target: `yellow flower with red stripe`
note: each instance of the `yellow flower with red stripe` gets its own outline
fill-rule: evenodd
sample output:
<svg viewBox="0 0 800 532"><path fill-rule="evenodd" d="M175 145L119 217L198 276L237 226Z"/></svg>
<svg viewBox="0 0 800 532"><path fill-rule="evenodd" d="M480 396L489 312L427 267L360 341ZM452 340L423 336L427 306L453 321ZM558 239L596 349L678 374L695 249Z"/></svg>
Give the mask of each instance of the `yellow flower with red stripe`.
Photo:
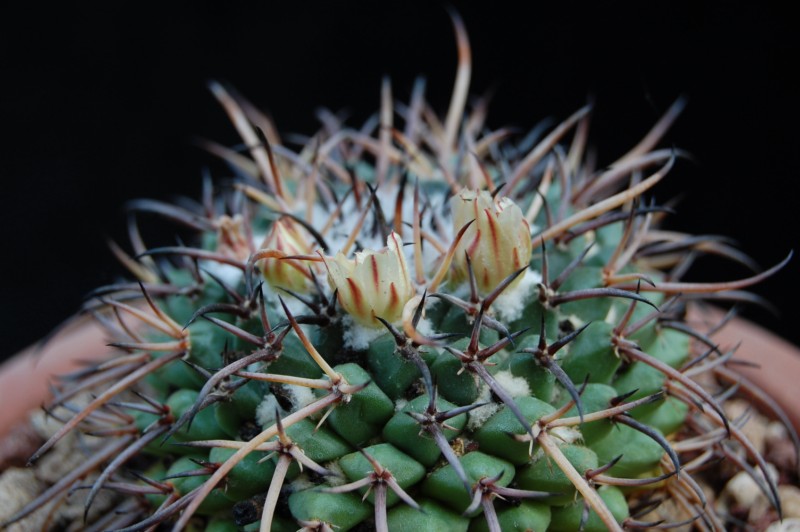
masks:
<svg viewBox="0 0 800 532"><path fill-rule="evenodd" d="M462 238L453 260L452 279L458 283L468 278L468 269L465 253L469 256L479 293L483 295L487 294L500 284L504 279L530 262L532 244L529 226L520 209L513 201L505 197L494 199L489 192L464 189L450 200L455 232L474 219ZM522 278L515 279L515 284Z"/></svg>
<svg viewBox="0 0 800 532"><path fill-rule="evenodd" d="M338 290L338 302L353 318L359 324L374 328L383 326L375 317L379 317L390 323L397 323L402 316L404 306L416 293L403 252L403 243L399 234L392 232L387 239L387 246L377 251L367 249L356 253L354 259L348 259L340 252L333 257L324 259L328 272L329 283L333 289Z"/></svg>
<svg viewBox="0 0 800 532"><path fill-rule="evenodd" d="M259 263L263 276L271 285L301 293L308 292L313 285L313 278L309 268L310 262L304 260L287 258L285 257L300 256L308 252L308 247L305 243L306 240L295 222L288 217L281 217L273 223L261 247L260 255L264 257Z"/></svg>

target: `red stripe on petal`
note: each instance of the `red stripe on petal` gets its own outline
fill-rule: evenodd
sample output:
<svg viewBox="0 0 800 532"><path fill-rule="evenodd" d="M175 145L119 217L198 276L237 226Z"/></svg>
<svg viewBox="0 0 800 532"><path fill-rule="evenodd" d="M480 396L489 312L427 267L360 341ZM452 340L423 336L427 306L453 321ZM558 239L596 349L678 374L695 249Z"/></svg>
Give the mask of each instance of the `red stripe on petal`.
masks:
<svg viewBox="0 0 800 532"><path fill-rule="evenodd" d="M372 273L372 281L376 292L379 291L379 287L380 281L378 268L376 256L374 254L370 256L370 262Z"/></svg>
<svg viewBox="0 0 800 532"><path fill-rule="evenodd" d="M351 278L347 278L346 280L350 289L351 294L351 300L355 306L355 310L360 314L363 313L363 296L359 288L355 282Z"/></svg>
<svg viewBox="0 0 800 532"><path fill-rule="evenodd" d="M393 313L395 308L399 305L399 295L396 287L394 282L391 282L389 289L389 295L390 299L388 307Z"/></svg>
<svg viewBox="0 0 800 532"><path fill-rule="evenodd" d="M484 209L484 212L487 218L488 226L489 226L492 248L495 253L496 258L498 257L499 249L499 236L497 232L496 220L493 215L488 209Z"/></svg>

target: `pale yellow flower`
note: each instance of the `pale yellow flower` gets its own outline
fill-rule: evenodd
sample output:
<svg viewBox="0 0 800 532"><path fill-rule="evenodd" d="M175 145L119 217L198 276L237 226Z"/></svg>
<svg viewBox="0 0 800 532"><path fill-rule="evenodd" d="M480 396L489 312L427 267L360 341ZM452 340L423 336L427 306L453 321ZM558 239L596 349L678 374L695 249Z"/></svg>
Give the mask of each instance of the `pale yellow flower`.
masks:
<svg viewBox="0 0 800 532"><path fill-rule="evenodd" d="M464 189L450 200L453 216L454 230L458 231L467 223L474 220L462 237L453 260L453 272L452 279L457 282L467 279L468 273L465 252L469 255L479 292L483 296L490 292L509 275L530 263L532 245L529 226L520 209L513 201L505 197L495 200L489 192ZM514 284L522 278L518 276Z"/></svg>
<svg viewBox="0 0 800 532"><path fill-rule="evenodd" d="M402 249L403 243L399 234L392 232L387 239L387 246L377 251L368 249L356 253L354 259L348 259L340 251L332 258L325 258L329 282L332 288L338 290L338 302L359 324L374 328L383 326L375 317L379 317L390 323L395 323L400 320L404 306L416 294Z"/></svg>
<svg viewBox="0 0 800 532"><path fill-rule="evenodd" d="M266 253L270 256L259 261L260 268L265 279L273 286L279 287L301 293L308 292L312 286L312 276L308 269L312 262L296 259L287 259L282 257L287 257L303 255L308 252L303 235L295 222L287 217L281 217L273 223L261 247L260 253Z"/></svg>

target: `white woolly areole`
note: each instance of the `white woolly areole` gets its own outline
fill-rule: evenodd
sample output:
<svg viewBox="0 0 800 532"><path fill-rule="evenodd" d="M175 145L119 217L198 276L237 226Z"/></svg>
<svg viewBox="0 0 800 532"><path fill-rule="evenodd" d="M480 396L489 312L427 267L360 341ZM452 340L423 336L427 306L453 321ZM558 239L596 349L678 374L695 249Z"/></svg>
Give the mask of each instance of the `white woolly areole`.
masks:
<svg viewBox="0 0 800 532"><path fill-rule="evenodd" d="M561 426L560 427L556 427L549 430L550 435L556 439L558 444L572 444L582 439L582 433L576 427Z"/></svg>
<svg viewBox="0 0 800 532"><path fill-rule="evenodd" d="M264 429L275 424L276 420L276 409L280 414L282 410L274 395L268 393L256 409L256 422Z"/></svg>
<svg viewBox="0 0 800 532"><path fill-rule="evenodd" d="M432 324L428 318L422 317L417 324L416 329L419 333L425 336L429 336L437 332Z"/></svg>
<svg viewBox="0 0 800 532"><path fill-rule="evenodd" d="M515 376L508 370L504 370L494 374L494 378L498 383L512 398L530 396L531 392L530 388L527 382L523 377Z"/></svg>
<svg viewBox="0 0 800 532"><path fill-rule="evenodd" d="M617 322L618 314L616 305L611 305L607 314L604 321L607 323L613 323Z"/></svg>
<svg viewBox="0 0 800 532"><path fill-rule="evenodd" d="M299 491L316 488L318 485L311 481L309 477L306 473L300 473L289 485L289 491L293 493Z"/></svg>
<svg viewBox="0 0 800 532"><path fill-rule="evenodd" d="M467 428L472 431L475 431L486 423L486 421L502 408L501 404L496 403L491 400L491 389L483 383L479 389L480 393L476 402L486 402L486 405L474 409L469 412L469 418L467 424Z"/></svg>
<svg viewBox="0 0 800 532"><path fill-rule="evenodd" d="M296 411L315 401L316 397L311 389L307 387L298 385L285 384L281 387L288 393L294 411Z"/></svg>
<svg viewBox="0 0 800 532"><path fill-rule="evenodd" d="M256 409L256 422L264 429L268 428L276 423L276 410L282 416L287 413L280 405L275 396L271 393L267 393ZM304 407L313 402L316 398L313 392L310 388L298 385L282 384L281 389L286 392L288 398L292 405L291 411L296 411Z"/></svg>
<svg viewBox="0 0 800 532"><path fill-rule="evenodd" d="M382 326L379 328L366 327L356 322L351 316L346 314L342 318L344 327L343 340L345 347L357 350L366 350L372 342L381 336L386 333L386 328Z"/></svg>
<svg viewBox="0 0 800 532"><path fill-rule="evenodd" d="M492 309L495 315L502 321L510 322L519 319L522 315L526 302L531 300L531 295L535 288L542 280L541 273L530 268L528 268L523 275L521 280L513 287L503 292L492 305Z"/></svg>
<svg viewBox="0 0 800 532"><path fill-rule="evenodd" d="M229 264L225 264L211 260L200 260L198 265L201 272L204 270L215 276L223 282L230 286L235 286L243 279L243 271L237 267ZM206 275L206 276L210 282L211 280L210 276Z"/></svg>
<svg viewBox="0 0 800 532"><path fill-rule="evenodd" d="M347 481L347 477L344 471L340 466L338 461L333 461L323 464L323 467L333 474L325 476L327 482L331 487L335 487L340 485L344 485Z"/></svg>

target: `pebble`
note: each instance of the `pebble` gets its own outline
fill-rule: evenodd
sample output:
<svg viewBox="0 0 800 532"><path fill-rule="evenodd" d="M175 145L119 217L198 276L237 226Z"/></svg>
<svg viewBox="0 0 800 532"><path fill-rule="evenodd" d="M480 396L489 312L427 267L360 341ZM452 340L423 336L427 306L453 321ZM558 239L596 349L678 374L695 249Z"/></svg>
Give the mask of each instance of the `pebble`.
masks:
<svg viewBox="0 0 800 532"><path fill-rule="evenodd" d="M766 497L758 485L746 471L740 471L729 480L722 492L731 497L739 505L746 507L751 507L761 501L766 502ZM770 476L774 478L777 476L777 471L771 464L767 464L767 468Z"/></svg>
<svg viewBox="0 0 800 532"><path fill-rule="evenodd" d="M785 519L781 522L776 522L770 525L766 530L766 532L800 532L800 519L794 518L789 519Z"/></svg>
<svg viewBox="0 0 800 532"><path fill-rule="evenodd" d="M91 444L97 442L97 438L81 435L75 432L66 435L56 446L43 456L30 468L9 467L0 476L0 522L6 520L45 490L83 462L91 452ZM86 527L83 518L85 496L89 490L79 490L64 499L59 495L54 496L54 501L60 504L55 516L50 515L51 502L39 509L23 520L3 530L10 532L23 532L46 529L46 519L55 517L55 522L65 530L80 530ZM37 440L49 438L61 426L61 422L54 420L40 411L31 416L31 428ZM107 513L116 499L112 493L106 490L101 490L95 499L89 513L89 522ZM82 484L91 484L95 475L78 482ZM34 451L29 450L27 457Z"/></svg>
<svg viewBox="0 0 800 532"><path fill-rule="evenodd" d="M725 410L730 420L735 420L739 418L743 415L747 416L747 421L741 429L741 431L753 445L760 454L764 453L766 440L767 428L770 423L768 419L763 416L756 411L749 402L739 399L734 399L725 403Z"/></svg>
<svg viewBox="0 0 800 532"><path fill-rule="evenodd" d="M800 487L792 485L783 485L778 487L778 491L781 502L784 518L796 518L800 519Z"/></svg>
<svg viewBox="0 0 800 532"><path fill-rule="evenodd" d="M33 470L13 467L4 471L0 477L0 523L11 517L39 494L43 486L36 478ZM26 518L9 526L6 532L28 532L32 530L44 530L47 512L36 512Z"/></svg>

